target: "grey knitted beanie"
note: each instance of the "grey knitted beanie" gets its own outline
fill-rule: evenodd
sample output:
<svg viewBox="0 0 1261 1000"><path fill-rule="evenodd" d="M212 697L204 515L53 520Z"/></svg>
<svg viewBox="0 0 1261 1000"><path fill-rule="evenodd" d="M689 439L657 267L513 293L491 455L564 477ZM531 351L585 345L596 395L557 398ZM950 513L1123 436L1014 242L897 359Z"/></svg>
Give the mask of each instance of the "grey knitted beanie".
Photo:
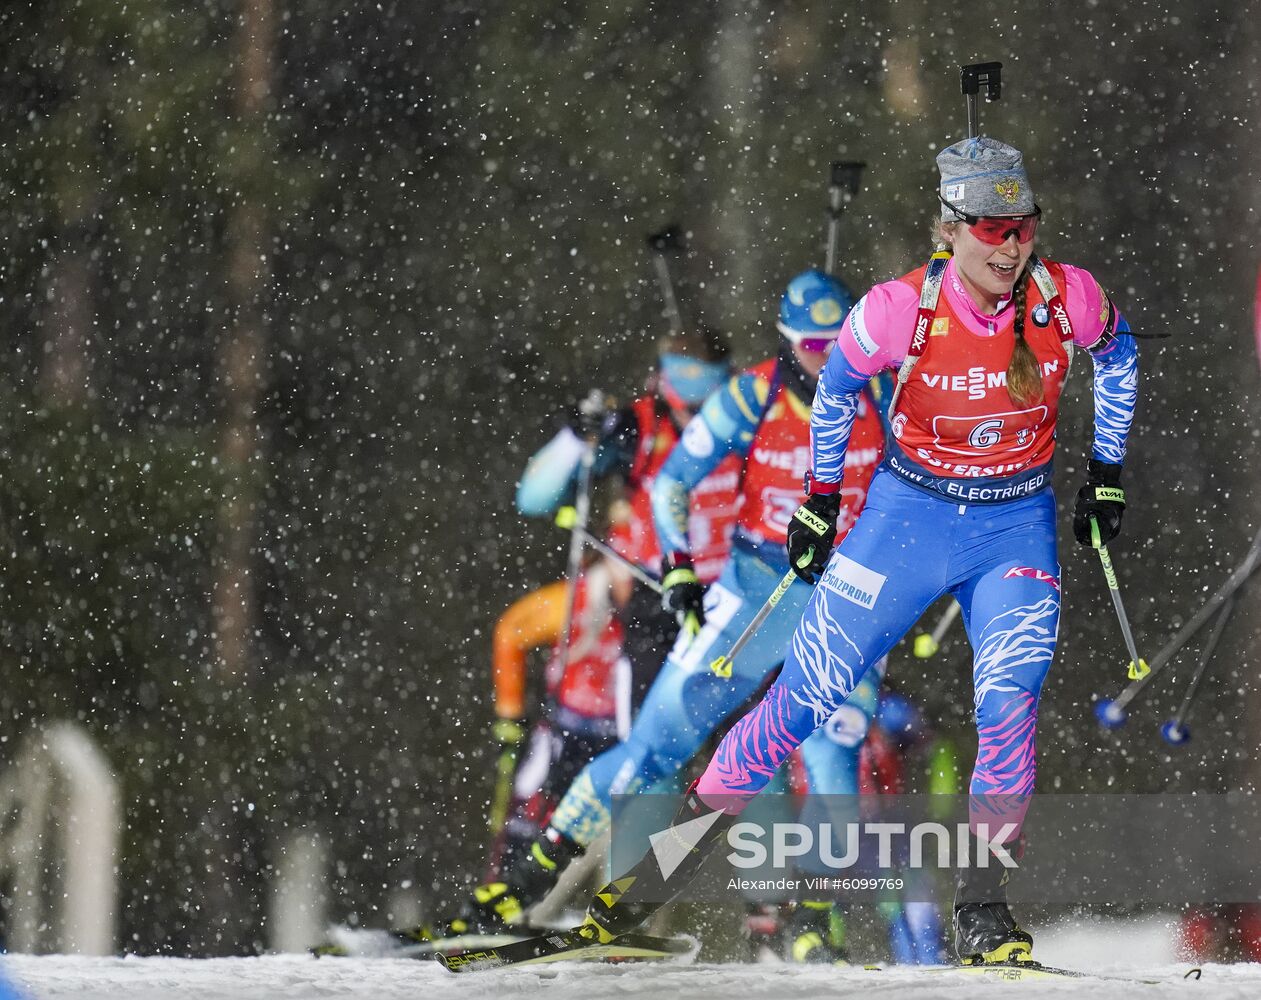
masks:
<svg viewBox="0 0 1261 1000"><path fill-rule="evenodd" d="M942 199L971 216L1010 216L1030 214L1035 210L1033 194L1020 151L998 140L983 136L963 140L942 150L936 158L941 177L939 192ZM956 221L960 217L943 203L942 208L942 221Z"/></svg>

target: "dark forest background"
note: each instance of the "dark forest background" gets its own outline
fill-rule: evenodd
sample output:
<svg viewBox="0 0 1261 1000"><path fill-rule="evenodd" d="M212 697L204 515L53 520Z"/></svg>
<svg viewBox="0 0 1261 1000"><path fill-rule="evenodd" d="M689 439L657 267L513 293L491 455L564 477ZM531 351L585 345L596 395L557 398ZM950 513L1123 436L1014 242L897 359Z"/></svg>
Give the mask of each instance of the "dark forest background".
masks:
<svg viewBox="0 0 1261 1000"><path fill-rule="evenodd" d="M1023 147L1044 218L1039 251L1090 268L1145 335L1142 401L1126 473L1131 505L1115 553L1139 643L1150 656L1224 579L1261 523L1257 362L1251 328L1261 226L1261 10L1255 2L1089 2L1061 10L1018 0L994 14L914 0L854 4L501 2L344 4L318 0L44 0L0 12L0 400L0 756L43 721L78 718L104 747L125 788L123 943L131 950L234 954L266 939L264 891L280 833L309 823L329 832L336 862L336 915L383 923L383 900L407 884L435 907L478 869L491 781L489 632L511 599L563 572L563 534L514 515L512 487L528 455L554 432L556 415L594 386L630 396L642 383L664 322L643 237L673 220L690 232L680 291L685 311L726 330L742 363L772 351L774 306L789 276L822 260L828 162L866 160L864 188L843 222L840 271L857 292L919 264L928 253L936 151L965 133L958 65L1003 60L1004 100L982 109L983 130ZM1098 567L1069 540L1062 546L1065 616L1040 722L1041 788L1068 791L1255 790L1261 735L1261 596L1253 588L1227 631L1185 749L1169 749L1157 735L1196 659L1185 655L1118 734L1098 730L1091 701L1121 690L1126 657ZM927 667L899 647L890 675L968 746L967 648L959 634ZM1072 499L1088 452L1089 366L1071 381L1060 433L1059 497Z"/></svg>

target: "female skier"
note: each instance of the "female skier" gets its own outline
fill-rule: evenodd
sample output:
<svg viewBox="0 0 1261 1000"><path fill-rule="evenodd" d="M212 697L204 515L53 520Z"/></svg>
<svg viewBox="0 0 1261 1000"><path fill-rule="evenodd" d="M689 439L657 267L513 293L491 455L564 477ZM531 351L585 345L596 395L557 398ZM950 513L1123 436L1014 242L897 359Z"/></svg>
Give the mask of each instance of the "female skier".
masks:
<svg viewBox="0 0 1261 1000"><path fill-rule="evenodd" d="M683 888L748 799L762 788L791 751L821 724L937 598L948 591L960 602L974 655L974 698L980 748L970 786L974 827L993 809L1018 829L1035 775L1035 725L1039 693L1054 654L1060 603L1054 500L1050 487L1058 402L1073 347L1086 348L1094 363L1095 444L1074 512L1074 536L1089 546L1093 521L1103 544L1117 536L1125 503L1119 480L1137 392L1137 351L1127 327L1091 274L1077 267L1039 260L1032 250L1040 215L1018 150L988 137L961 141L939 154L941 218L937 230L940 249L927 266L873 288L850 312L822 374L812 408L812 478L787 534L789 560L811 583L822 574L788 648L783 671L764 699L730 730L674 820L671 834L685 846L686 861L663 872L656 849L593 899L583 933L603 941L637 923L647 907L670 898ZM886 367L898 370L898 390L891 404L892 444L870 487L865 510L832 557L841 475L860 392L873 375ZM989 866L962 871L954 908L955 944L961 962L999 962L1031 958L1031 937L1016 924L1006 903L1005 867L992 858Z"/></svg>

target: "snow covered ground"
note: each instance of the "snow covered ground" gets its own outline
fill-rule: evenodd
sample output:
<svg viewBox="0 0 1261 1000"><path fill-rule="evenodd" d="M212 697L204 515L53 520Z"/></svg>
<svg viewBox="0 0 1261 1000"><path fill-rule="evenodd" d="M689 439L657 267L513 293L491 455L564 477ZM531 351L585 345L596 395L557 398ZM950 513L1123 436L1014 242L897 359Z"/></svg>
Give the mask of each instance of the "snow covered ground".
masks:
<svg viewBox="0 0 1261 1000"><path fill-rule="evenodd" d="M1162 981L1154 986L1102 980L1006 983L960 973L933 973L902 968L882 971L765 965L575 965L492 971L457 977L428 962L376 959L316 959L294 955L210 960L9 956L2 967L38 1000L106 998L110 1000L239 1000L244 997L282 1000L338 1000L345 997L378 1000L466 1000L470 998L538 997L547 1000L634 1000L664 998L683 1000L808 1000L859 995L880 1000L971 1000L979 996L1050 997L1085 991L1092 998L1203 996L1219 1000L1252 1000L1261 995L1261 965L1207 965L1199 982L1182 979L1188 967L1173 960L1167 923L1157 921L1124 925L1095 922L1042 930L1037 939L1041 960L1119 976L1139 976Z"/></svg>

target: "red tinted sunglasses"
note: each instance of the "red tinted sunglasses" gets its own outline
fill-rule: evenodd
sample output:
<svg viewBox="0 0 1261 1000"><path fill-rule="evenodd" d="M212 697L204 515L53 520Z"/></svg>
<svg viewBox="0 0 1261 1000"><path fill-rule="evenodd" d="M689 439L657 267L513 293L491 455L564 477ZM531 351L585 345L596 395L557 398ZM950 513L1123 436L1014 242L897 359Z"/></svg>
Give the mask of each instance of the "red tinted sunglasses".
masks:
<svg viewBox="0 0 1261 1000"><path fill-rule="evenodd" d="M1033 214L1007 217L1000 216L980 217L968 214L946 200L939 195L939 200L948 208L963 220L972 234L979 240L988 245L998 246L1005 242L1009 235L1014 234L1018 243L1026 243L1033 239L1042 213L1040 207L1035 204Z"/></svg>

